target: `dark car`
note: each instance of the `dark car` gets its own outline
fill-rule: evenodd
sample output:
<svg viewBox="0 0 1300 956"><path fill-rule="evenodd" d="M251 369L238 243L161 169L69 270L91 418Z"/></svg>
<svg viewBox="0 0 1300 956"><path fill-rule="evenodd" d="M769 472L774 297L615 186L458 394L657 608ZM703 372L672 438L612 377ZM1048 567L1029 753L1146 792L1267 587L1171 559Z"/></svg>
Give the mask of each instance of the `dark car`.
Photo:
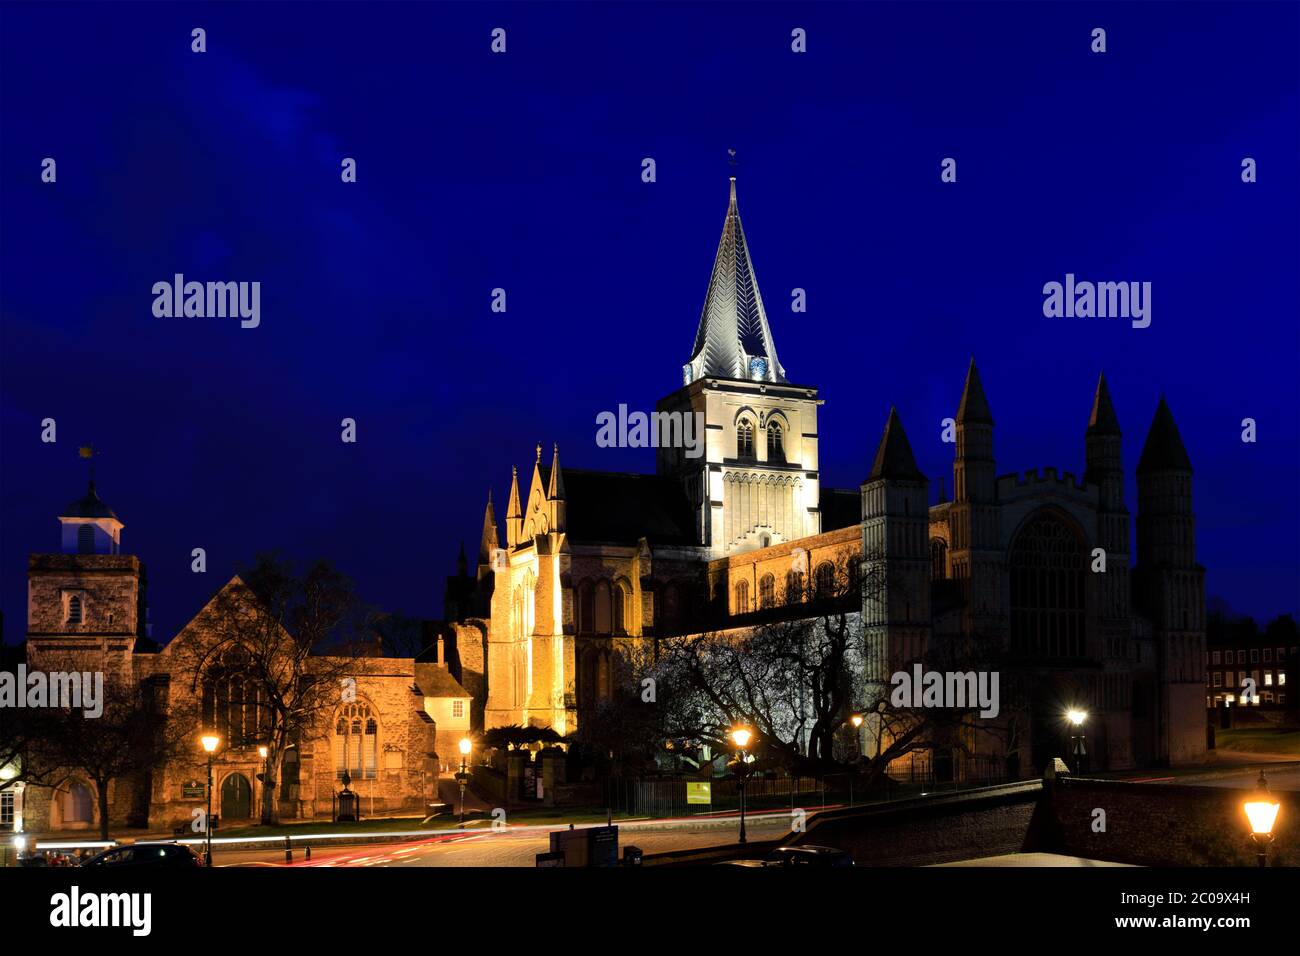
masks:
<svg viewBox="0 0 1300 956"><path fill-rule="evenodd" d="M730 865L750 867L787 867L804 866L827 867L850 867L855 865L851 855L845 851L836 848L814 845L792 845L777 848L761 859L736 860L726 861L721 865Z"/></svg>
<svg viewBox="0 0 1300 956"><path fill-rule="evenodd" d="M182 868L203 867L202 857L190 847L174 843L137 843L107 850L92 857L80 865L90 867L107 867L112 868L146 866L153 867Z"/></svg>

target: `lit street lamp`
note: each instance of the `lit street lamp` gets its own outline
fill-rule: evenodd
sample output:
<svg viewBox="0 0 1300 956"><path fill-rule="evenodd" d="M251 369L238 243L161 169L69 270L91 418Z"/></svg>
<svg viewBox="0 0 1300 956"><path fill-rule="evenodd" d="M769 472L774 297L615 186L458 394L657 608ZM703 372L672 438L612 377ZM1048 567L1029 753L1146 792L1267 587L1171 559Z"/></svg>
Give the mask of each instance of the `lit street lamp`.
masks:
<svg viewBox="0 0 1300 956"><path fill-rule="evenodd" d="M472 748L472 742L467 738L462 738L459 743L459 748L461 755L461 762L460 771L454 776L459 783L460 797L460 825L463 827L465 807L465 796L466 788L470 775L467 768L467 760Z"/></svg>
<svg viewBox="0 0 1300 956"><path fill-rule="evenodd" d="M268 764L269 748L266 744L258 745L258 753L263 763L261 777L261 804L264 805L266 801ZM263 806L259 806L258 813L260 822L263 816Z"/></svg>
<svg viewBox="0 0 1300 956"><path fill-rule="evenodd" d="M1087 755L1083 725L1089 715L1084 711L1072 709L1065 715L1077 732L1071 736L1072 748L1075 759L1075 773L1080 774L1084 772Z"/></svg>
<svg viewBox="0 0 1300 956"><path fill-rule="evenodd" d="M220 743L220 739L215 733L207 733L201 736L201 744L207 755L207 813L205 819L206 846L205 851L205 866L212 867L211 845L211 832L213 776L213 755Z"/></svg>
<svg viewBox="0 0 1300 956"><path fill-rule="evenodd" d="M731 740L737 749L740 810L739 842L743 844L747 842L745 815L746 811L745 798L745 783L748 770L746 749L752 737L751 731L743 726L736 726L730 733Z"/></svg>
<svg viewBox="0 0 1300 956"><path fill-rule="evenodd" d="M1267 867L1267 850L1273 839L1273 829L1281 804L1270 794L1263 770L1261 770L1256 789L1244 804L1244 809L1251 827L1251 836L1256 845L1259 867Z"/></svg>

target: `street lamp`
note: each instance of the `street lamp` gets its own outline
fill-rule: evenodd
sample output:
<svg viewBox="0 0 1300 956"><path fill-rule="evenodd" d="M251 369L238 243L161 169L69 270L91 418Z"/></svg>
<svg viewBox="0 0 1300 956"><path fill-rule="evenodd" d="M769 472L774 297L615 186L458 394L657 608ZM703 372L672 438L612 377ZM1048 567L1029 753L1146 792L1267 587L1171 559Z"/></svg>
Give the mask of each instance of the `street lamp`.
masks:
<svg viewBox="0 0 1300 956"><path fill-rule="evenodd" d="M1067 718L1077 732L1071 736L1073 754L1075 758L1075 773L1080 774L1084 772L1086 758L1087 756L1083 726L1088 716L1086 712L1078 709L1072 709L1067 712Z"/></svg>
<svg viewBox="0 0 1300 956"><path fill-rule="evenodd" d="M467 760L472 748L472 742L467 738L462 738L459 742L459 748L461 755L461 762L460 771L454 776L459 783L460 797L460 824L463 828L465 806L465 795L467 783L470 776L467 769Z"/></svg>
<svg viewBox="0 0 1300 956"><path fill-rule="evenodd" d="M266 802L269 746L265 744L257 746L258 753L263 763L261 778L261 805L258 812L260 821L265 815L263 812Z"/></svg>
<svg viewBox="0 0 1300 956"><path fill-rule="evenodd" d="M1267 850L1273 839L1273 829L1281 804L1270 794L1264 772L1261 770L1256 789L1244 804L1244 809L1251 827L1251 836L1256 845L1259 867L1267 867Z"/></svg>
<svg viewBox="0 0 1300 956"><path fill-rule="evenodd" d="M220 743L220 737L213 733L205 733L201 738L201 744L207 755L207 813L204 821L206 836L205 865L211 867L212 863L211 846L211 833L213 774L213 755Z"/></svg>
<svg viewBox="0 0 1300 956"><path fill-rule="evenodd" d="M752 732L741 724L730 731L731 740L737 749L740 808L739 842L743 844L747 842L745 815L746 810L745 799L745 784L747 773L747 760L746 750L752 738Z"/></svg>

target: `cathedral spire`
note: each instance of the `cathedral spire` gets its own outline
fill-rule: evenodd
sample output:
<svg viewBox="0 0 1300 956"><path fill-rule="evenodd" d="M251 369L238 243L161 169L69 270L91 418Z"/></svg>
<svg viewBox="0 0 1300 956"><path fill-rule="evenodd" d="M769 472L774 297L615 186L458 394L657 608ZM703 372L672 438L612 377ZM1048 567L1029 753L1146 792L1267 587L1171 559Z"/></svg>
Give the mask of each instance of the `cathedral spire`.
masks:
<svg viewBox="0 0 1300 956"><path fill-rule="evenodd" d="M507 527L507 545L513 547L518 544L522 535L522 512L517 475L517 468L512 466L512 478L510 495L506 517Z"/></svg>
<svg viewBox="0 0 1300 956"><path fill-rule="evenodd" d="M973 356L970 361L956 420L962 423L976 423L993 425L993 420Z"/></svg>
<svg viewBox="0 0 1300 956"><path fill-rule="evenodd" d="M1174 419L1165 399L1162 394L1139 460L1137 471L1139 475L1150 472L1184 471L1191 474L1192 466Z"/></svg>
<svg viewBox="0 0 1300 956"><path fill-rule="evenodd" d="M786 382L785 373L778 359L738 211L735 178L731 177L729 202L691 358L683 370L686 384L705 376L775 382Z"/></svg>
<svg viewBox="0 0 1300 956"><path fill-rule="evenodd" d="M1087 430L1089 435L1112 435L1117 436L1121 434L1118 421L1103 373L1099 376Z"/></svg>
<svg viewBox="0 0 1300 956"><path fill-rule="evenodd" d="M558 442L553 445L553 460L550 473L547 492L547 498L553 500L564 500L565 492L558 451Z"/></svg>
<svg viewBox="0 0 1300 956"><path fill-rule="evenodd" d="M493 551L499 547L498 532L492 499L491 490L489 489L483 524L479 555L479 565L490 564Z"/></svg>
<svg viewBox="0 0 1300 956"><path fill-rule="evenodd" d="M867 480L871 481L882 479L913 481L926 481L925 476L920 472L896 409L892 407L875 456L873 466Z"/></svg>

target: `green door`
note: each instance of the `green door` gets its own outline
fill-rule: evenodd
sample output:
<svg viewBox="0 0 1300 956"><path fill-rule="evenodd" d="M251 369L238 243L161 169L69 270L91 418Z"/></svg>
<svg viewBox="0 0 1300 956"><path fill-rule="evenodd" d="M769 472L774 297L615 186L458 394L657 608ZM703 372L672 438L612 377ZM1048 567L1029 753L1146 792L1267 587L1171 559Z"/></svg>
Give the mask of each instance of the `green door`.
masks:
<svg viewBox="0 0 1300 956"><path fill-rule="evenodd" d="M251 787L248 780L241 774L236 773L228 776L222 785L221 792L220 817L222 824L247 819L251 816Z"/></svg>

